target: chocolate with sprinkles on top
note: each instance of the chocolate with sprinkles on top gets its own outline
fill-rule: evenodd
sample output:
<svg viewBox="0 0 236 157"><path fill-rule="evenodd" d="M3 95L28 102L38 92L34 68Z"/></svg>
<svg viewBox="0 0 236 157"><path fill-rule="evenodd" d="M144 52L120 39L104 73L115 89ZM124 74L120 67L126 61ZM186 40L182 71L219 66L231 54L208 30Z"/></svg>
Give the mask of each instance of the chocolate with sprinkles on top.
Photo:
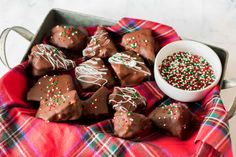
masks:
<svg viewBox="0 0 236 157"><path fill-rule="evenodd" d="M173 86L180 89L192 91L193 90L198 90L206 88L208 86L213 83L215 79L215 75L211 65L208 62L208 61L201 56L189 53L190 52L177 52L172 55L167 56L162 62L162 63L158 68L163 79Z"/></svg>

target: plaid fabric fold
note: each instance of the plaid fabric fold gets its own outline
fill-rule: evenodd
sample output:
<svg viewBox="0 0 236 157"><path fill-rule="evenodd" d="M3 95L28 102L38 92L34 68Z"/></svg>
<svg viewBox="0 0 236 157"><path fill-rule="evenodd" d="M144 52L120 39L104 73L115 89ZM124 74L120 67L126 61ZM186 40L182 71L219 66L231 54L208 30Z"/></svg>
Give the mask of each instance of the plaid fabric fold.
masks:
<svg viewBox="0 0 236 157"><path fill-rule="evenodd" d="M92 156L150 156L154 157L159 156L163 157L178 156L184 157L191 156L232 156L231 145L227 120L226 118L227 114L223 104L219 96L219 88L215 87L202 102L194 104L189 104L190 107L194 106L193 110L197 115L203 119L200 129L195 130L190 138L185 141L180 141L178 138L167 136L157 131L150 132L150 134L130 140L121 139L113 136L113 128L111 120L109 119L87 126L79 124L75 122L61 123L46 122L40 119L34 117L37 108L34 104L30 104L25 101L25 96L28 89L27 67L28 63L24 62L10 71L0 79L0 156ZM109 30L116 33L122 34L143 28L149 28L153 30L156 39L162 47L169 43L180 39L174 29L168 26L158 23L137 19L123 18L116 25L106 28ZM157 86L154 81L149 81L135 87L147 100L149 110L159 104L167 105L175 100L169 99L166 100L160 104L163 99L164 95Z"/></svg>
<svg viewBox="0 0 236 157"><path fill-rule="evenodd" d="M195 140L196 142L201 141L211 146L218 151L222 153L227 151L231 146L231 142L230 137L229 128L227 116L227 113L224 106L222 101L220 98L220 91L218 86L216 86L205 98L202 102L202 107L206 112L206 114L203 122L199 131L199 133Z"/></svg>

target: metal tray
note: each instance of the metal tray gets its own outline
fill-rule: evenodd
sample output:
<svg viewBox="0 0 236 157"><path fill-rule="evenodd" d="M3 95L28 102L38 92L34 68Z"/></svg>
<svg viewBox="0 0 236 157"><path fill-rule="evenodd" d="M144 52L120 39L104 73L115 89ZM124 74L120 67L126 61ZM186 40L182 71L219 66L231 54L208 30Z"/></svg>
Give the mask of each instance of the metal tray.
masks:
<svg viewBox="0 0 236 157"><path fill-rule="evenodd" d="M29 47L22 60L23 61L27 60L27 57L30 52L30 49L36 44L38 44L42 42L44 37L49 31L54 26L58 24L77 25L87 26L98 25L107 25L107 26L115 24L117 21L113 20L86 14L59 9L52 9L48 14L39 28L39 29L35 35L28 30L24 28L19 26L15 26L10 28L5 29L2 33L0 37L0 58L3 64L9 68L11 68L10 67L7 60L5 49L5 44L8 33L12 30L18 33L26 39L30 41L31 42ZM222 68L222 75L220 81L220 87L223 89L229 88L236 87L236 79L228 80L224 80L228 59L228 52L225 50L221 48L214 46L206 44L208 46L214 50L220 59L221 60ZM228 117L229 119L233 116L236 109L236 98L228 113Z"/></svg>

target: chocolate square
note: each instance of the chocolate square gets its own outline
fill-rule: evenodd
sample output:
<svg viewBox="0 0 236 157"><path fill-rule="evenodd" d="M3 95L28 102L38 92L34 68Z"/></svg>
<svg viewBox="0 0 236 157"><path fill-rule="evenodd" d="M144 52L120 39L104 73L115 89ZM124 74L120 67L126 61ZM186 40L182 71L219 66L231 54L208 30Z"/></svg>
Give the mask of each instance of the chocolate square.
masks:
<svg viewBox="0 0 236 157"><path fill-rule="evenodd" d="M41 76L46 74L47 72L55 70L69 70L75 67L75 62L71 60L66 58L66 57L62 51L58 49L53 46L45 44L37 44L39 45L35 45L31 50L31 54L27 57L29 58L29 63L31 63L32 67L32 74L35 76Z"/></svg>
<svg viewBox="0 0 236 157"><path fill-rule="evenodd" d="M83 113L82 113L84 118L86 119L93 120L99 119L108 115L109 114L108 107L108 102L109 90L105 87L102 86L99 90L98 90L88 99L82 102L83 109Z"/></svg>
<svg viewBox="0 0 236 157"><path fill-rule="evenodd" d="M123 87L115 87L112 94L109 95L109 104L117 111L134 112L136 112L141 113L145 111L147 105L146 104L146 99L140 95L140 94L135 88L127 87L121 88Z"/></svg>
<svg viewBox="0 0 236 157"><path fill-rule="evenodd" d="M152 31L149 29L143 29L135 31L126 34L122 37L122 41L121 44L126 50L133 51L139 54L146 59L147 59L148 62L153 63L155 59L156 50L160 48L159 47L158 43L155 43L155 41L152 35Z"/></svg>
<svg viewBox="0 0 236 157"><path fill-rule="evenodd" d="M79 119L82 114L82 107L81 102L75 90L73 90L59 96L58 95L54 95L48 99L44 99L40 101L40 106L36 114L36 117L43 119L47 121L60 121L75 120Z"/></svg>
<svg viewBox="0 0 236 157"><path fill-rule="evenodd" d="M194 118L192 113L186 105L182 103L173 103L167 106L159 106L154 109L149 115L148 117L150 118L156 127L163 129L169 132L174 136L176 136L181 139L186 139L188 131L191 125L191 122L193 122Z"/></svg>
<svg viewBox="0 0 236 157"><path fill-rule="evenodd" d="M141 114L130 112L125 112L119 111L114 114L114 118L112 120L114 127L114 134L119 137L124 138L132 138L142 136L144 133L149 131L151 127L151 123L150 119Z"/></svg>
<svg viewBox="0 0 236 157"><path fill-rule="evenodd" d="M111 65L119 79L121 84L121 86L134 86L139 84L151 76L151 73L147 66L145 64L142 58L139 56L134 52L130 52L126 51L128 52L117 53L110 57L108 61L112 64Z"/></svg>
<svg viewBox="0 0 236 157"><path fill-rule="evenodd" d="M101 58L94 57L84 62L75 68L75 75L77 80L81 86L83 90L88 91L95 91L101 87L101 86L105 86L109 88L113 86L115 83L115 82L109 70L105 65Z"/></svg>
<svg viewBox="0 0 236 157"><path fill-rule="evenodd" d="M42 77L41 77L33 87L28 91L27 96L27 100L34 101L39 101L44 99L48 100L51 97L55 95L59 95L59 96L67 92L75 89L73 81L70 75L61 75L55 76L57 75L51 76L46 75Z"/></svg>
<svg viewBox="0 0 236 157"><path fill-rule="evenodd" d="M106 31L104 27L100 26L98 26L96 31L94 35L92 36L90 41L87 46L83 51L83 56L88 57L86 58L96 57L105 58L110 57L117 52L117 50L112 40L109 36L108 32Z"/></svg>
<svg viewBox="0 0 236 157"><path fill-rule="evenodd" d="M51 31L51 33L50 42L54 45L60 48L68 49L73 50L81 51L85 46L86 48L87 38L87 33L86 29L81 26L76 27L72 26L60 25L56 25L58 26L53 27Z"/></svg>

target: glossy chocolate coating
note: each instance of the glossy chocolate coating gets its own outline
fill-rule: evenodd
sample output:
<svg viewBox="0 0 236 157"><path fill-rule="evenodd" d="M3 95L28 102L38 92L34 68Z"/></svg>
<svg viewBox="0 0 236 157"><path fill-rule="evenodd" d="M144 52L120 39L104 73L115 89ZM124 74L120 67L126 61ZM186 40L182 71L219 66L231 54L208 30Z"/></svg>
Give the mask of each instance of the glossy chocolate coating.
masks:
<svg viewBox="0 0 236 157"><path fill-rule="evenodd" d="M82 49L86 46L87 40L87 31L81 26L76 27L72 26L58 25L54 27L53 27L51 31L51 34L50 41L53 45L57 47L62 48L73 50L82 51Z"/></svg>
<svg viewBox="0 0 236 157"><path fill-rule="evenodd" d="M115 87L112 93L112 94L109 95L109 103L112 107L114 109L117 111L121 111L134 112L141 113L145 111L146 107L146 99L140 95L140 94L135 88L127 87Z"/></svg>
<svg viewBox="0 0 236 157"><path fill-rule="evenodd" d="M145 64L142 58L139 56L134 52L130 52L126 51L128 52L123 52L114 54L112 57L110 57L108 61L109 61L116 74L120 81L121 86L134 86L139 84L143 82L143 81L151 76L151 73L147 66Z"/></svg>
<svg viewBox="0 0 236 157"><path fill-rule="evenodd" d="M151 127L151 123L150 119L141 114L130 112L125 112L119 111L114 114L113 122L114 128L114 134L119 137L124 138L132 138L140 136L142 136L143 133L148 131Z"/></svg>
<svg viewBox="0 0 236 157"><path fill-rule="evenodd" d="M123 36L121 44L126 50L133 51L139 54L144 58L150 63L153 63L155 59L155 55L157 51L159 48L159 44L157 43L155 43L155 41L152 35L152 31L149 29L142 29L140 30L134 31L130 33L128 33Z"/></svg>
<svg viewBox="0 0 236 157"><path fill-rule="evenodd" d="M41 77L33 87L28 91L27 96L27 100L34 101L39 101L44 99L48 100L51 97L55 95L60 95L75 89L73 81L70 75L61 75L55 76L57 75L52 76L48 76L46 75L42 77Z"/></svg>
<svg viewBox="0 0 236 157"><path fill-rule="evenodd" d="M88 57L86 58L96 57L105 58L110 57L117 52L117 50L112 40L109 36L107 31L106 31L104 27L100 26L98 26L96 31L94 35L92 36L90 41L87 45L87 46L83 51L83 56Z"/></svg>
<svg viewBox="0 0 236 157"><path fill-rule="evenodd" d="M109 88L114 86L115 82L110 71L105 65L102 59L100 58L94 57L84 62L75 68L75 75L76 79L79 83L84 91L95 91L101 87L101 86L105 86Z"/></svg>
<svg viewBox="0 0 236 157"><path fill-rule="evenodd" d="M31 50L31 54L27 57L29 58L29 62L32 66L32 75L37 76L41 76L46 74L51 71L62 71L69 70L75 67L75 62L69 59L67 59L63 52L55 47L50 45L44 44L37 44L39 45L35 45Z"/></svg>
<svg viewBox="0 0 236 157"><path fill-rule="evenodd" d="M82 114L82 107L81 102L75 90L73 90L66 93L56 97L52 97L49 99L48 100L44 99L40 101L40 106L36 114L36 117L43 119L47 121L59 121L76 120L80 118Z"/></svg>
<svg viewBox="0 0 236 157"><path fill-rule="evenodd" d="M185 104L181 103L173 103L167 106L161 106L157 107L150 113L148 117L150 118L156 127L166 130L172 134L174 136L176 136L181 139L186 139L188 131L188 130L190 127L191 123L193 120L193 115L192 113Z"/></svg>

